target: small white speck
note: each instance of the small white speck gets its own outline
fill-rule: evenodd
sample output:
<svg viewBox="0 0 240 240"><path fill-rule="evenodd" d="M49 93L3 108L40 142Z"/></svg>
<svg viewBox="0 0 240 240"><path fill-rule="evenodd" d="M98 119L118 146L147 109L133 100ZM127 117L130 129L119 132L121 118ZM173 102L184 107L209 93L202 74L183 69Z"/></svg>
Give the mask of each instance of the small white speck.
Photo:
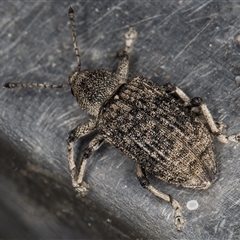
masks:
<svg viewBox="0 0 240 240"><path fill-rule="evenodd" d="M236 40L238 43L239 45L240 41L240 35L238 35L237 37L236 35Z"/></svg>
<svg viewBox="0 0 240 240"><path fill-rule="evenodd" d="M36 152L41 152L41 147L40 146L36 146L35 148Z"/></svg>
<svg viewBox="0 0 240 240"><path fill-rule="evenodd" d="M21 143L23 140L21 137L20 139Z"/></svg>
<svg viewBox="0 0 240 240"><path fill-rule="evenodd" d="M10 33L8 33L8 37L11 38L12 36L12 34Z"/></svg>
<svg viewBox="0 0 240 240"><path fill-rule="evenodd" d="M224 228L225 222L226 224L226 219L223 219L220 224L220 226L219 224L220 228Z"/></svg>
<svg viewBox="0 0 240 240"><path fill-rule="evenodd" d="M116 100L120 99L119 98L119 95L115 95L114 98Z"/></svg>
<svg viewBox="0 0 240 240"><path fill-rule="evenodd" d="M110 219L105 220L109 223L111 223L113 221Z"/></svg>
<svg viewBox="0 0 240 240"><path fill-rule="evenodd" d="M192 210L196 210L197 209L199 205L197 201L195 200L191 200L187 202L187 208L192 211Z"/></svg>
<svg viewBox="0 0 240 240"><path fill-rule="evenodd" d="M97 8L95 8L95 12L99 12L99 9Z"/></svg>
<svg viewBox="0 0 240 240"><path fill-rule="evenodd" d="M236 76L235 78L235 82L238 88L239 86L240 88L240 76Z"/></svg>
<svg viewBox="0 0 240 240"><path fill-rule="evenodd" d="M49 55L48 57L48 61L53 61L54 60L54 56L53 55Z"/></svg>
<svg viewBox="0 0 240 240"><path fill-rule="evenodd" d="M88 223L88 226L91 227L91 223Z"/></svg>

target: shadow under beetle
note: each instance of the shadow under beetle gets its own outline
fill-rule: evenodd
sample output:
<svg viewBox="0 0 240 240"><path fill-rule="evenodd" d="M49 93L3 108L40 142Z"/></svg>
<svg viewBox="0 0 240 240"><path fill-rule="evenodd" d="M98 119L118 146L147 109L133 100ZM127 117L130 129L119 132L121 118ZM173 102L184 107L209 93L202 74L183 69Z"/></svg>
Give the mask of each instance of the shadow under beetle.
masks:
<svg viewBox="0 0 240 240"><path fill-rule="evenodd" d="M60 88L70 86L72 93L76 98L81 108L92 116L87 123L81 124L69 132L67 140L68 160L73 186L78 193L83 196L88 192L89 185L83 181L84 172L86 165L86 161L97 148L105 141L115 146L134 160L137 164L137 176L141 185L160 198L171 203L175 214L175 226L181 231L185 223L179 203L169 195L163 193L152 186L147 177L147 173L167 182L188 188L207 189L216 178L217 168L213 150L212 135L216 135L218 140L224 143L229 141L240 142L240 134L229 136L221 134L222 125L215 123L205 103L198 97L191 99L179 88L168 83L162 86L158 86L145 77L138 76L132 79L128 79L129 57L137 32L132 26L125 35L125 49L119 52L119 61L117 71L113 72L106 70L87 70L81 71L81 60L76 38L74 10L70 7L69 12L73 41L78 64L77 68L69 78L69 83L59 85L32 83L5 83L5 88L27 87ZM79 169L77 169L74 158L73 143L77 140L96 130L97 134L84 150ZM205 123L197 116L196 110L204 116Z"/></svg>

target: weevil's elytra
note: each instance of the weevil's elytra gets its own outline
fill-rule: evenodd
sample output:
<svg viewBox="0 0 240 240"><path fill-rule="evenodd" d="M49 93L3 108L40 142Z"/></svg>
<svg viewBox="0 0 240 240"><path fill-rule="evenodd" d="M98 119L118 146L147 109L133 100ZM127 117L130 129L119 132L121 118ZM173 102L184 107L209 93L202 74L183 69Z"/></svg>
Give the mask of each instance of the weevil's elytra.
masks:
<svg viewBox="0 0 240 240"><path fill-rule="evenodd" d="M159 87L143 77L136 77L127 84L121 87L117 93L119 98L112 98L104 108L98 122L98 129L106 141L116 146L133 159L144 167L146 171L161 179L184 187L204 189L208 187L215 178L216 174L216 164L212 147L212 139L209 132L202 122L198 121L195 114L191 112L191 109L184 106L165 91L164 87Z"/></svg>
<svg viewBox="0 0 240 240"><path fill-rule="evenodd" d="M4 88L29 87L61 88L70 86L72 93L82 109L89 113L91 117L89 121L78 126L69 132L67 140L68 161L71 174L72 184L79 195L85 195L89 189L89 185L83 181L86 162L95 150L99 148L104 141L115 146L136 162L136 174L141 185L158 197L170 203L174 209L175 223L178 230L182 230L185 222L182 213L180 204L169 195L163 193L152 186L147 177L149 173L160 179L186 188L205 189L209 187L216 178L217 166L213 151L213 143L212 139L215 135L218 140L224 143L231 141L240 143L240 134L229 136L221 134L222 126L216 124L203 100L198 97L190 99L181 89L169 83L159 86L145 77L137 76L128 80L129 57L133 47L133 43L137 36L136 30L131 26L125 35L125 48L119 52L119 61L117 70L114 72L102 69L98 70L82 70L80 52L77 45L76 36L74 11L70 6L69 11L73 42L78 65L75 71L69 78L69 83L64 83L60 85L32 83L5 83ZM88 134L95 130L97 134L84 150L79 168L75 163L73 146L74 142ZM198 110L205 118L204 122L196 115L194 110Z"/></svg>

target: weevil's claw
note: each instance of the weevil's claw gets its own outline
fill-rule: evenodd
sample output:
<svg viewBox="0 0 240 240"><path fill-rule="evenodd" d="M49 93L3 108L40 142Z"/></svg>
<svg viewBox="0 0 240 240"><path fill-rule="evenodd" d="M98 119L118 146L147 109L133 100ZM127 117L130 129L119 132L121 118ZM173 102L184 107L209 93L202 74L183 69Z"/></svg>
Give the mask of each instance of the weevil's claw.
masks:
<svg viewBox="0 0 240 240"><path fill-rule="evenodd" d="M239 143L240 141L240 132L239 134L227 136L228 135L223 135L221 134L217 136L218 141L222 142L220 143L225 143L225 144L229 142Z"/></svg>
<svg viewBox="0 0 240 240"><path fill-rule="evenodd" d="M127 41L131 41L129 40L134 41L135 40L137 36L137 32L133 26L130 26L129 29L125 34L125 40ZM128 46L132 44L126 44Z"/></svg>
<svg viewBox="0 0 240 240"><path fill-rule="evenodd" d="M182 231L186 221L183 219L183 216L176 216L175 214L175 225L178 231Z"/></svg>
<svg viewBox="0 0 240 240"><path fill-rule="evenodd" d="M173 198L171 203L173 208L175 212L174 216L175 218L175 225L178 231L182 231L182 230L184 226L186 221L185 221L183 216L182 214L182 210L180 204L174 199Z"/></svg>
<svg viewBox="0 0 240 240"><path fill-rule="evenodd" d="M77 197L82 197L86 196L90 187L86 182L82 182L80 185L76 186L75 185L75 190L77 193Z"/></svg>
<svg viewBox="0 0 240 240"><path fill-rule="evenodd" d="M240 141L240 134L235 134L237 135L233 135L228 137L229 141L236 142L234 143L239 143Z"/></svg>

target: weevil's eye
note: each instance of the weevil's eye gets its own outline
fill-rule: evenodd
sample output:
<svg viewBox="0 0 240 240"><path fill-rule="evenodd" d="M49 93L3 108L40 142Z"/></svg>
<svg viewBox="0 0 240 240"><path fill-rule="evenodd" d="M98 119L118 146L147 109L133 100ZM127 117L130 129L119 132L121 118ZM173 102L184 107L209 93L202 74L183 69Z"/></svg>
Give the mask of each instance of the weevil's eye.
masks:
<svg viewBox="0 0 240 240"><path fill-rule="evenodd" d="M74 97L74 93L71 87L71 93Z"/></svg>

